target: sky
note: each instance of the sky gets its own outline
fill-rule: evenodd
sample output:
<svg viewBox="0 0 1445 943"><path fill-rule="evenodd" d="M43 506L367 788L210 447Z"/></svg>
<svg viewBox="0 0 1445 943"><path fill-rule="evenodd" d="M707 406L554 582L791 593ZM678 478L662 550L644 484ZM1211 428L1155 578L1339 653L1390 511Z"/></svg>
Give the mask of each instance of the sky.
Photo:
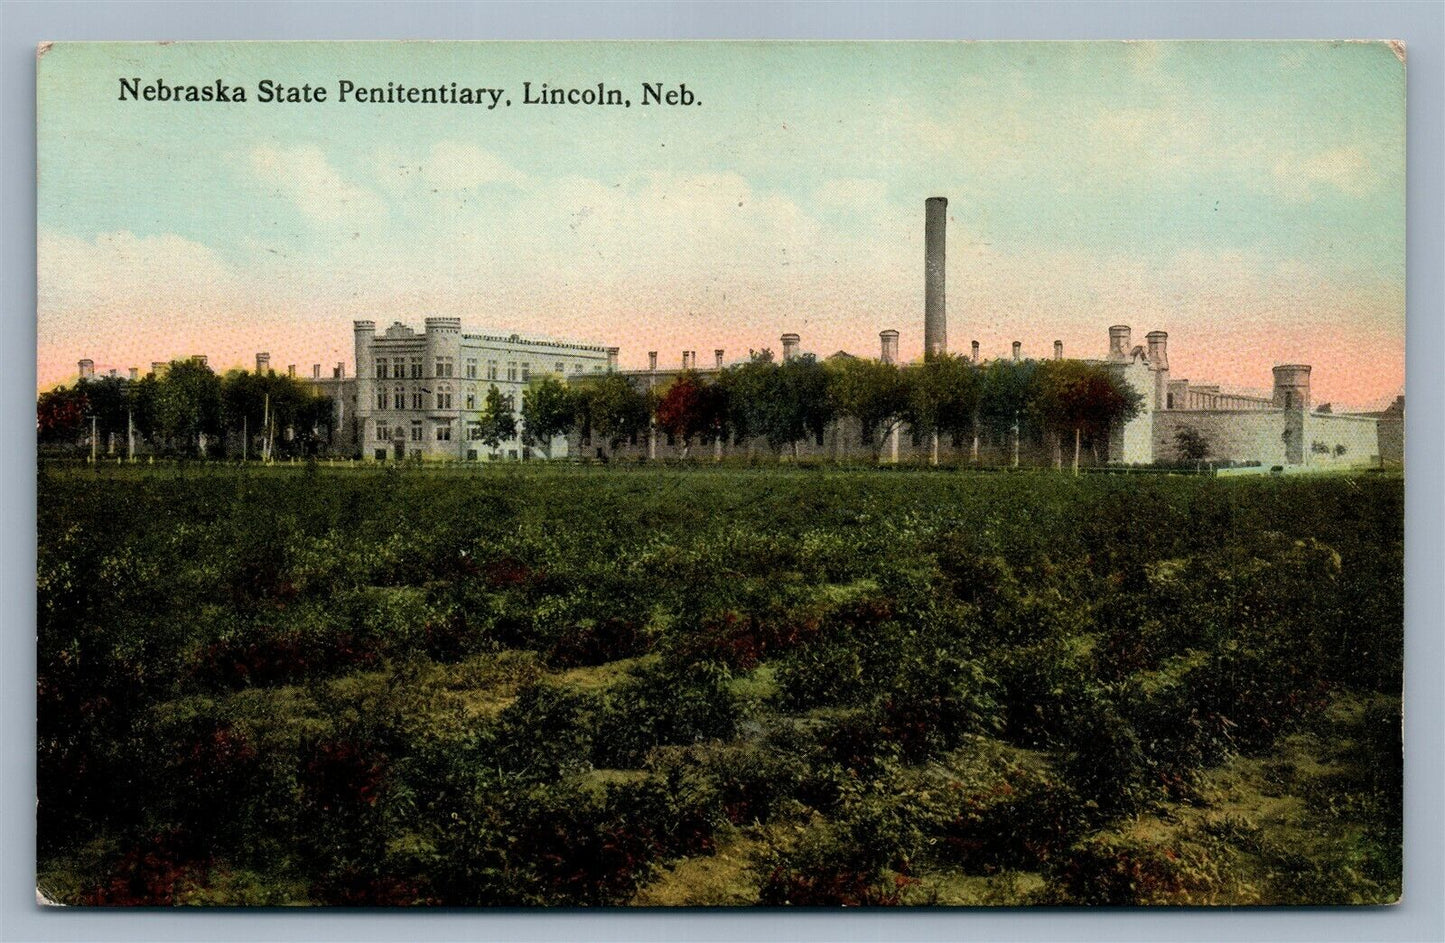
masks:
<svg viewBox="0 0 1445 943"><path fill-rule="evenodd" d="M1049 356L1057 338L1070 356L1103 356L1111 323L1169 332L1171 376L1238 389L1268 389L1273 363L1312 363L1314 401L1377 408L1404 390L1405 64L1387 43L357 43L58 44L38 58L38 387L73 380L80 357L119 370L204 352L214 367L249 366L263 349L275 366L352 363L352 319L419 324L426 315L460 316L466 326L620 346L623 367L644 367L651 349L669 366L687 349L739 358L796 331L806 351L878 355L878 331L896 328L905 360L922 355L924 199L948 197L947 315L950 350L1004 356L1016 338L1026 355ZM342 79L361 85L500 87L510 107L338 102ZM246 88L245 104L120 101L121 79ZM632 107L524 105L522 84L620 90ZM260 81L327 87L328 102L295 104L256 101ZM689 89L694 105L642 105L643 82Z"/></svg>

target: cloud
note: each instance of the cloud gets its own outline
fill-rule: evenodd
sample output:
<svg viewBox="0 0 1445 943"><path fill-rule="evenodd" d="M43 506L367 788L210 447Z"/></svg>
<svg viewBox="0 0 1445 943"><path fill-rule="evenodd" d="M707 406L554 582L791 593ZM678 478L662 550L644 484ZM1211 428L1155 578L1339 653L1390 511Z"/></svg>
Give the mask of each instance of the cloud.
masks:
<svg viewBox="0 0 1445 943"><path fill-rule="evenodd" d="M386 206L379 196L370 189L348 181L331 165L323 151L314 145L305 145L294 148L256 147L250 153L250 166L257 178L294 203L306 218L313 223L353 227L377 225L386 218Z"/></svg>
<svg viewBox="0 0 1445 943"><path fill-rule="evenodd" d="M1373 190L1378 180L1378 175L1361 148L1354 146L1341 146L1310 154L1301 154L1292 150L1282 154L1273 166L1273 177L1279 193L1287 199L1299 202L1308 202L1316 198L1322 188L1326 187L1351 196L1362 196Z"/></svg>

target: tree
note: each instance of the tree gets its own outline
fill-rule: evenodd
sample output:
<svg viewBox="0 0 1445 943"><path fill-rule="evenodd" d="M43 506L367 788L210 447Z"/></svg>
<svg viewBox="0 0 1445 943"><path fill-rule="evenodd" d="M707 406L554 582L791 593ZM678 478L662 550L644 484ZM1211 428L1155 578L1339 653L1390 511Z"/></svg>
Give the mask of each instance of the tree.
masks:
<svg viewBox="0 0 1445 943"><path fill-rule="evenodd" d="M663 392L656 406L655 415L658 427L681 443L683 460L689 457L692 440L711 433L716 434L720 424L715 412L719 402L718 397L711 395L711 384L704 383L694 371L684 371Z"/></svg>
<svg viewBox="0 0 1445 943"><path fill-rule="evenodd" d="M1198 463L1204 461L1210 453L1211 445L1207 438L1197 430L1189 426L1183 426L1176 431L1174 438L1176 452L1180 460Z"/></svg>
<svg viewBox="0 0 1445 943"><path fill-rule="evenodd" d="M980 371L968 358L946 354L935 355L909 370L911 377L907 391L906 420L917 434L929 436L932 442L931 463L937 465L939 439L943 435L961 436L976 432L981 385Z"/></svg>
<svg viewBox="0 0 1445 943"><path fill-rule="evenodd" d="M615 450L622 440L645 433L649 427L652 412L647 394L639 390L623 375L614 373L589 380L578 392L579 420L584 430L603 439L608 445L609 450Z"/></svg>
<svg viewBox="0 0 1445 943"><path fill-rule="evenodd" d="M37 440L42 443L74 443L84 434L88 433L89 402L82 383L73 388L58 386L40 395L37 402Z"/></svg>
<svg viewBox="0 0 1445 943"><path fill-rule="evenodd" d="M1039 363L1034 370L1031 409L1045 427L1055 432L1072 431L1074 439L1072 472L1078 474L1082 438L1086 432L1092 436L1104 436L1118 423L1126 421L1136 415L1142 404L1142 397L1114 371L1101 365L1074 360L1058 360Z"/></svg>
<svg viewBox="0 0 1445 943"><path fill-rule="evenodd" d="M1038 363L1032 360L1014 361L996 360L989 363L982 373L978 407L980 425L1000 438L1010 437L1013 447L1013 464L1017 467L1019 441L1024 429L1024 423L1032 418L1033 379Z"/></svg>
<svg viewBox="0 0 1445 943"><path fill-rule="evenodd" d="M222 429L221 388L220 380L207 365L192 361L177 361L172 363L157 388L156 413L161 436L189 451L193 443L197 453L205 457L208 438L219 435Z"/></svg>
<svg viewBox="0 0 1445 943"><path fill-rule="evenodd" d="M479 439L492 450L497 450L503 441L510 441L516 436L517 426L511 398L502 394L494 383L490 386L479 414Z"/></svg>
<svg viewBox="0 0 1445 943"><path fill-rule="evenodd" d="M573 427L576 420L577 410L576 398L566 384L554 376L549 375L533 380L523 395L521 414L526 436L542 447L547 458L552 458L551 445L553 438L566 432Z"/></svg>
<svg viewBox="0 0 1445 943"><path fill-rule="evenodd" d="M909 405L909 378L895 365L871 359L845 359L829 366L829 398L833 410L837 415L850 417L859 422L863 441L870 446L875 463L880 460L882 445L901 425Z"/></svg>

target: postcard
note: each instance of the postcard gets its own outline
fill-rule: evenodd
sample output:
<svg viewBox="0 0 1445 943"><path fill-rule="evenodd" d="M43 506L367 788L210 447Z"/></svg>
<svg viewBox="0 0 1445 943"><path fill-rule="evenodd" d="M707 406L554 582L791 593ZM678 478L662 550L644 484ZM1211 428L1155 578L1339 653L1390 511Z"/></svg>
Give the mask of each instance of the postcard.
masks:
<svg viewBox="0 0 1445 943"><path fill-rule="evenodd" d="M37 893L65 906L726 907L1390 904L1401 893L1405 258L1405 49L1398 42L54 43L38 48Z"/></svg>

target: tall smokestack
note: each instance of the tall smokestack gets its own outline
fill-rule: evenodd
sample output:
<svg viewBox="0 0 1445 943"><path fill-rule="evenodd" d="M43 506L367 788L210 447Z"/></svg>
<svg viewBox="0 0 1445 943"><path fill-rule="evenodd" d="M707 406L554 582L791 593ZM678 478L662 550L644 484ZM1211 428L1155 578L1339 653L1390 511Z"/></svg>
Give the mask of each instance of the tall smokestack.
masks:
<svg viewBox="0 0 1445 943"><path fill-rule="evenodd" d="M896 364L898 356L898 347L899 331L891 329L880 332L880 360L887 364Z"/></svg>
<svg viewBox="0 0 1445 943"><path fill-rule="evenodd" d="M287 369L287 377L296 377L296 364L288 364Z"/></svg>
<svg viewBox="0 0 1445 943"><path fill-rule="evenodd" d="M1057 339L1054 343L1054 360L1063 360L1063 342Z"/></svg>
<svg viewBox="0 0 1445 943"><path fill-rule="evenodd" d="M1015 340L1012 344L1012 358L1014 362L1019 362L1021 359L1021 341Z"/></svg>
<svg viewBox="0 0 1445 943"><path fill-rule="evenodd" d="M980 362L980 342L974 339L971 343L971 361L976 364Z"/></svg>
<svg viewBox="0 0 1445 943"><path fill-rule="evenodd" d="M313 379L319 379L321 375L321 364L317 363L313 365L313 371L312 375Z"/></svg>
<svg viewBox="0 0 1445 943"><path fill-rule="evenodd" d="M723 368L725 349L714 349L716 368L720 370Z"/></svg>
<svg viewBox="0 0 1445 943"><path fill-rule="evenodd" d="M648 351L649 367L649 371L654 372L657 370L657 365L658 351Z"/></svg>
<svg viewBox="0 0 1445 943"><path fill-rule="evenodd" d="M783 348L783 358L784 362L790 361L794 359L798 356L800 343L800 336L795 333L786 333L781 336L780 340Z"/></svg>
<svg viewBox="0 0 1445 943"><path fill-rule="evenodd" d="M80 378L85 379L93 377L94 373L94 361L88 358L78 361L78 373Z"/></svg>
<svg viewBox="0 0 1445 943"><path fill-rule="evenodd" d="M945 238L947 207L947 199L943 197L931 197L926 200L925 239L925 356L929 358L947 352L945 283Z"/></svg>

